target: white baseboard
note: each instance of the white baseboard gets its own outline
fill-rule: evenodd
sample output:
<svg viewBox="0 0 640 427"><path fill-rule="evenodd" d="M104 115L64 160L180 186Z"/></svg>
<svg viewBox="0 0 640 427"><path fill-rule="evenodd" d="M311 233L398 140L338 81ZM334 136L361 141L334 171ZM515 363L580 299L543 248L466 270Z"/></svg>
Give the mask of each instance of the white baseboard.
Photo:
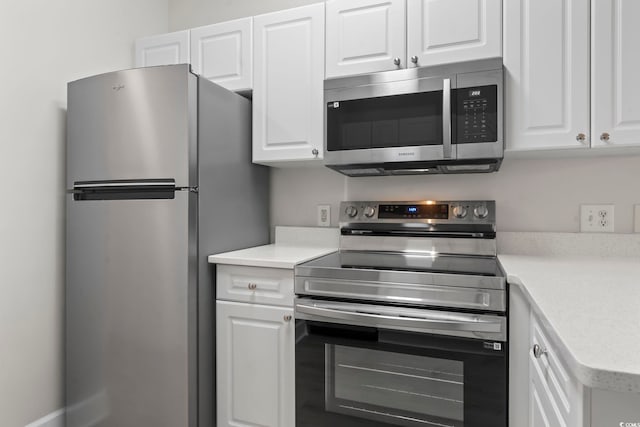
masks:
<svg viewBox="0 0 640 427"><path fill-rule="evenodd" d="M64 409L59 409L25 426L26 427L64 427Z"/></svg>

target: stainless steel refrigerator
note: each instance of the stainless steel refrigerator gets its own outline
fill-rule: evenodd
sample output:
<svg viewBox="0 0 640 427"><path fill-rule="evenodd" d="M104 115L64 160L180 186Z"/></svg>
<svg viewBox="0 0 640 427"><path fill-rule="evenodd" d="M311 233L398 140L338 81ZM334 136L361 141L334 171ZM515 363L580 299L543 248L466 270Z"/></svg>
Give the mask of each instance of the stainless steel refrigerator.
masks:
<svg viewBox="0 0 640 427"><path fill-rule="evenodd" d="M68 86L67 147L66 390L67 427L209 427L215 424L214 276L206 255L268 243L268 169L251 163L251 112L250 101L191 73L187 64L120 71L71 82Z"/></svg>

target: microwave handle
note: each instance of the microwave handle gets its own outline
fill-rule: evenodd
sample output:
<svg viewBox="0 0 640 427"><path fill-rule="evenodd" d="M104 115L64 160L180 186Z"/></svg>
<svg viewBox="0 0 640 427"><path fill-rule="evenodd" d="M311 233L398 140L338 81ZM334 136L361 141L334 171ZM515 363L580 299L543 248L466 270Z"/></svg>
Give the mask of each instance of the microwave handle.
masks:
<svg viewBox="0 0 640 427"><path fill-rule="evenodd" d="M443 80L443 119L443 150L445 159L450 159L452 156L452 141L451 118L451 80L447 78Z"/></svg>

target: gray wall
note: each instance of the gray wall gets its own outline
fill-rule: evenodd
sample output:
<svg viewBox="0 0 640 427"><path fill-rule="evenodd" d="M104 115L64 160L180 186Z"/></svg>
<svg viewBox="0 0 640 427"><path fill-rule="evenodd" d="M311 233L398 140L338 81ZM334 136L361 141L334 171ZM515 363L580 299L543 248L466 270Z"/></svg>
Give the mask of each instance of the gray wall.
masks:
<svg viewBox="0 0 640 427"><path fill-rule="evenodd" d="M633 204L640 204L640 157L636 156L617 157L546 159L505 159L499 172L491 174L348 178L328 169L272 169L272 222L276 225L316 225L316 204L332 204L332 225L337 225L337 210L339 201L347 199L367 200L496 199L499 231L550 231L579 232L579 204L615 204L615 231L622 233L633 232Z"/></svg>
<svg viewBox="0 0 640 427"><path fill-rule="evenodd" d="M3 184L0 214L0 427L21 427L63 406L63 365L62 334L64 282L64 177L66 82L83 77L132 66L132 40L144 35L166 32L168 28L167 0L36 0L3 2L0 14L0 79L3 83L0 101L0 180Z"/></svg>

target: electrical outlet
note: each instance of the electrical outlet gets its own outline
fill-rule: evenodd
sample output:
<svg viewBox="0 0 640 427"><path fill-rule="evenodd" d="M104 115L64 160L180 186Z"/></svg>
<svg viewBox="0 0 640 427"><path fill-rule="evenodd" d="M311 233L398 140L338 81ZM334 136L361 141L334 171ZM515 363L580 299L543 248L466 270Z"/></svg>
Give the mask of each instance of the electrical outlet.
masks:
<svg viewBox="0 0 640 427"><path fill-rule="evenodd" d="M634 232L636 233L640 233L640 204L636 205L635 204L634 225Z"/></svg>
<svg viewBox="0 0 640 427"><path fill-rule="evenodd" d="M581 232L614 232L614 205L581 205L581 219L580 226Z"/></svg>
<svg viewBox="0 0 640 427"><path fill-rule="evenodd" d="M318 205L317 208L317 225L320 226L330 227L331 215L331 209L330 205Z"/></svg>

